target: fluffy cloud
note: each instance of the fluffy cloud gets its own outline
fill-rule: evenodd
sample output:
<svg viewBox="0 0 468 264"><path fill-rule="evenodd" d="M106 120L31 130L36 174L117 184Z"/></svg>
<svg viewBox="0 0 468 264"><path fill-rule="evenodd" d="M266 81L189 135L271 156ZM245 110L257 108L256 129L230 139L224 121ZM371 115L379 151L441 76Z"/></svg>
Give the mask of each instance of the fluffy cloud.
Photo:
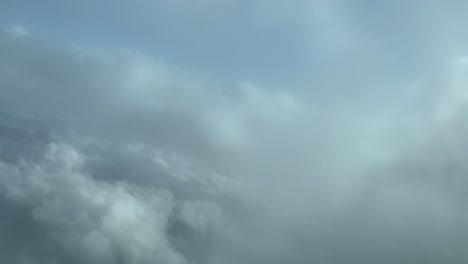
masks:
<svg viewBox="0 0 468 264"><path fill-rule="evenodd" d="M0 34L0 203L3 212L1 219L0 260L9 263L309 263L458 263L467 261L465 224L468 216L465 212L466 160L464 80L457 72L466 70L463 61L440 66L435 80L423 81L413 97L393 107L344 102L343 98L319 101L289 90L267 89L245 82L227 87L134 51L124 50L107 51L55 44L11 30Z"/></svg>

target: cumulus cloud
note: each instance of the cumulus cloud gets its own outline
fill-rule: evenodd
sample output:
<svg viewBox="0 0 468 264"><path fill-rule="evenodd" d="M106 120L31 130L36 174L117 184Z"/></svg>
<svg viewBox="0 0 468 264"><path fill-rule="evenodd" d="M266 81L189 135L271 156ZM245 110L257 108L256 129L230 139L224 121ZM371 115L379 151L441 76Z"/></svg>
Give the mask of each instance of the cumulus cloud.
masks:
<svg viewBox="0 0 468 264"><path fill-rule="evenodd" d="M222 85L197 74L133 50L106 50L54 43L17 31L7 30L0 33L0 203L3 212L0 221L0 261L7 263L227 263L462 263L468 259L466 252L466 168L465 76L466 66L463 57L450 58L448 63L438 64L433 75L420 81L412 97L390 106L361 100L352 100L346 95L319 100L292 89L270 89L248 81ZM341 29L341 22L329 29L334 43ZM327 5L329 13L318 20L332 21L334 9ZM206 5L227 3L207 0ZM267 16L275 16L275 10L266 10ZM365 81L366 76L354 76Z"/></svg>

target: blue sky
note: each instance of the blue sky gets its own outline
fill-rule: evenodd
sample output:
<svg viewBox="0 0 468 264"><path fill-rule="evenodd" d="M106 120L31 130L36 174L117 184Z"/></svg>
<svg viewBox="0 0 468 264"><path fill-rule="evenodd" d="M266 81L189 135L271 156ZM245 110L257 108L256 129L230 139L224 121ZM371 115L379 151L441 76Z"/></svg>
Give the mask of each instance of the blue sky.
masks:
<svg viewBox="0 0 468 264"><path fill-rule="evenodd" d="M465 38L460 29L463 18L455 13L463 5L455 2L427 1L421 4L416 1L403 1L379 2L358 0L350 1L308 1L304 0L244 1L205 0L196 5L190 1L163 1L159 0L115 1L59 1L55 0L35 1L15 1L7 0L2 2L0 21L4 26L19 25L40 36L70 43L116 48L124 47L141 51L162 59L171 64L205 73L219 79L233 81L245 80L292 86L304 86L320 78L333 79L330 75L343 76L354 69L357 61L367 69L372 67L381 78L398 85L421 77L427 67L427 63L433 61L434 51L441 52L437 44L445 41L437 38L440 33L459 34L460 39ZM427 26L431 22L439 24L441 28Z"/></svg>
<svg viewBox="0 0 468 264"><path fill-rule="evenodd" d="M258 78L262 79L273 78L281 73L292 76L302 68L305 62L300 51L299 35L288 28L282 29L259 23L247 7L239 6L218 16L210 13L218 10L210 10L210 6L200 10L188 11L183 6L183 2L178 3L180 10L169 10L173 8L162 3L147 1L138 1L134 3L122 1L48 1L14 1L3 3L1 20L4 25L14 24L22 26L40 35L69 42L115 48L123 47L142 51L164 59L171 63L229 78ZM213 18L203 18L211 14ZM175 12L171 16L168 12Z"/></svg>

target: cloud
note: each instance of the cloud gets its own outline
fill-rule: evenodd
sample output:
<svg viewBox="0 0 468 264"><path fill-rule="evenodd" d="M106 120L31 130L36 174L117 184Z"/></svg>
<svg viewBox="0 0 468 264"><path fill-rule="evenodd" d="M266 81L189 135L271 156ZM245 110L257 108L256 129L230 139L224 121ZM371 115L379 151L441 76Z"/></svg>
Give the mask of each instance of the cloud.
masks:
<svg viewBox="0 0 468 264"><path fill-rule="evenodd" d="M19 36L20 37L29 36L30 34L26 29L20 26L16 25L9 27L8 29L7 27L7 32L8 32L13 35Z"/></svg>
<svg viewBox="0 0 468 264"><path fill-rule="evenodd" d="M8 164L2 164L2 184L4 196L10 203L31 208L30 218L40 230L38 235L16 245L21 249L28 247L28 243L44 243L57 249L59 253L47 256L26 256L39 259L43 257L45 262L99 263L114 263L122 261L126 263L149 263L153 261L160 261L168 263L183 263L183 257L171 250L164 236L165 228L173 204L170 194L145 194L124 184L111 185L101 182L97 182L88 176L80 173L81 160L78 153L70 146L51 143L47 149L44 162L37 164L24 164L20 170ZM12 262L19 261L13 258Z"/></svg>
<svg viewBox="0 0 468 264"><path fill-rule="evenodd" d="M347 94L321 101L291 89L269 89L248 80L223 86L186 69L182 69L133 50L103 50L52 43L27 34L19 39L15 32L0 33L0 205L3 211L0 227L0 260L9 263L310 263L461 263L466 260L465 204L466 168L465 111L463 63L439 64L432 79L423 80L413 99L399 101L397 106L380 105L363 100L348 100ZM448 106L451 112L440 119L437 113Z"/></svg>

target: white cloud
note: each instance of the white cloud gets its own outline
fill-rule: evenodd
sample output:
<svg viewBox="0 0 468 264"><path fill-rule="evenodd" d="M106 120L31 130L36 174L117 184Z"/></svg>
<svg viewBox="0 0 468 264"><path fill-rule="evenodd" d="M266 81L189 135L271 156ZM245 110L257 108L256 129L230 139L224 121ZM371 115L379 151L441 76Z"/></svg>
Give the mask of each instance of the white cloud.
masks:
<svg viewBox="0 0 468 264"><path fill-rule="evenodd" d="M55 246L62 254L48 257L62 263L68 259L85 263L114 263L119 260L128 263L149 263L155 261L162 261L166 263L185 263L182 256L172 250L165 237L165 230L173 205L171 195L160 194L156 191L144 193L144 191L123 183L112 185L97 181L87 175L80 172L80 165L76 158L77 153L71 146L51 144L47 151L45 163L33 164L26 164L19 170L11 165L3 163L1 180L3 192L7 199L11 199L10 203L23 204L32 208L31 217L35 224L43 226L42 235L34 238ZM79 167L72 168L72 163Z"/></svg>

